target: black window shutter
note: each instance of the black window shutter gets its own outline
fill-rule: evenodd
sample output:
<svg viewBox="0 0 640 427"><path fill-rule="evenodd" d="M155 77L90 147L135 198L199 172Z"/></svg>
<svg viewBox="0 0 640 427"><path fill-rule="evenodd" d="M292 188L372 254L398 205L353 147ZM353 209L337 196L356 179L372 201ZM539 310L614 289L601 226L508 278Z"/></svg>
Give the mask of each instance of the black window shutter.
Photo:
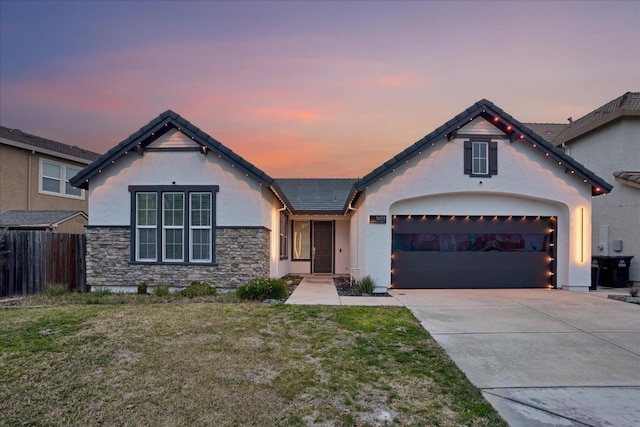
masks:
<svg viewBox="0 0 640 427"><path fill-rule="evenodd" d="M497 175L498 173L498 165L497 146L497 142L495 141L490 141L489 144L489 174L492 175Z"/></svg>
<svg viewBox="0 0 640 427"><path fill-rule="evenodd" d="M470 141L464 141L464 174L472 175L472 142Z"/></svg>

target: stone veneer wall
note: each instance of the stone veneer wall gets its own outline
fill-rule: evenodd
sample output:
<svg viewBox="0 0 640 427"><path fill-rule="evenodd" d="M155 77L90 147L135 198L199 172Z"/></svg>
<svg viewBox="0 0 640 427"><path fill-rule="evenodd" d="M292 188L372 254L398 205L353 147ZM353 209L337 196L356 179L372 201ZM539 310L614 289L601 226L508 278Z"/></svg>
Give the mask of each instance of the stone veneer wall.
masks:
<svg viewBox="0 0 640 427"><path fill-rule="evenodd" d="M268 277L270 270L270 230L262 227L241 228L237 227L216 228L215 249L217 265L130 264L130 227L110 227L90 226L86 228L87 242L87 285L91 287L115 286L122 287L134 287L143 282L151 286L161 284L179 287L188 286L192 280L200 280L220 288L234 288L256 277Z"/></svg>

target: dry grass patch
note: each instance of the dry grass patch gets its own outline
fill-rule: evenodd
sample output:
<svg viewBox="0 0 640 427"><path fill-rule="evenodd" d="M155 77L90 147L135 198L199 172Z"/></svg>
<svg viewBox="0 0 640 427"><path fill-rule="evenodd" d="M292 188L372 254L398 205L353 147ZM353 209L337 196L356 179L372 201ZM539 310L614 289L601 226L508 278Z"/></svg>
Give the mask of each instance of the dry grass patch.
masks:
<svg viewBox="0 0 640 427"><path fill-rule="evenodd" d="M185 304L129 304L73 305L25 309L0 310L0 398L1 423L11 425L113 425L330 426L376 425L456 426L461 425L493 426L506 425L405 308L302 307L281 305L189 303Z"/></svg>

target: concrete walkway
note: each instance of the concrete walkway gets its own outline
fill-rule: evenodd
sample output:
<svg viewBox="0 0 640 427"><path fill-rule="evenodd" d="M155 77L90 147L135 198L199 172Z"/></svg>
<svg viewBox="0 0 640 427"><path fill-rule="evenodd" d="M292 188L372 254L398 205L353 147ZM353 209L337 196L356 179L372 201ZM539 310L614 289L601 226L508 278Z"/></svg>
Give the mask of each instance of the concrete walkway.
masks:
<svg viewBox="0 0 640 427"><path fill-rule="evenodd" d="M339 296L335 286L331 275L315 275L311 276L305 276L293 293L286 302L287 304L308 305L342 305L365 306L402 306L403 304L397 299L393 297L365 297Z"/></svg>
<svg viewBox="0 0 640 427"><path fill-rule="evenodd" d="M304 279L301 294L294 293L287 303L346 305L387 305L385 300L395 301L409 308L475 386L481 389L485 397L512 426L640 426L640 306L606 299L601 294L555 290L391 290L393 298L371 297L351 297L347 300L338 296L329 278L314 277ZM351 299L373 300L359 303Z"/></svg>

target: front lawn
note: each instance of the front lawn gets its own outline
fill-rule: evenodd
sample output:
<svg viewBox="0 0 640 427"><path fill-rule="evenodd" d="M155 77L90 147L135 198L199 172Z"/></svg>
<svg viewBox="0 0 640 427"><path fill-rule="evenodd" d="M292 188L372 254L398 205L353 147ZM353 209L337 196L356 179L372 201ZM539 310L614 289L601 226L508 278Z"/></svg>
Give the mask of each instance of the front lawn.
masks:
<svg viewBox="0 0 640 427"><path fill-rule="evenodd" d="M79 304L80 297L72 304L0 309L0 425L99 425L334 426L389 425L444 426L506 426L497 414L405 308L301 306L230 303L187 302L140 304L135 301L149 301L154 297L143 297L116 304Z"/></svg>

